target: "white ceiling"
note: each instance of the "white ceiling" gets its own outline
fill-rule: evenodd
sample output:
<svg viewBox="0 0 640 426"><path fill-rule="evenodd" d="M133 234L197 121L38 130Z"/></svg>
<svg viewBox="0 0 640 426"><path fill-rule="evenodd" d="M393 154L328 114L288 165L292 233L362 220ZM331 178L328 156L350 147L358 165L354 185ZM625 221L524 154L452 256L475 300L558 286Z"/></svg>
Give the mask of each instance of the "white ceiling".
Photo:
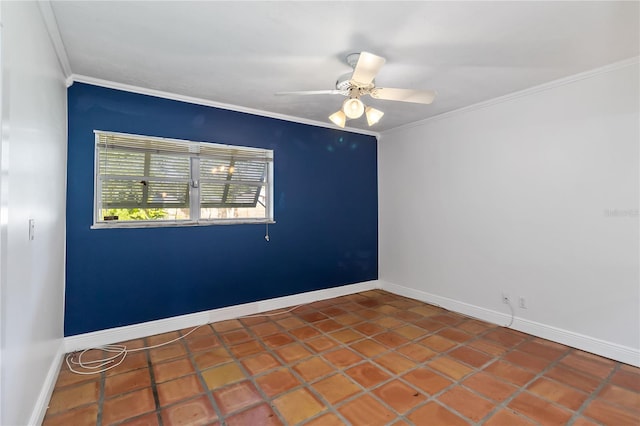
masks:
<svg viewBox="0 0 640 426"><path fill-rule="evenodd" d="M95 1L53 1L52 6L72 72L78 81L88 77L263 111L327 123L327 116L339 109L343 98L338 95L299 96L274 96L280 91L333 89L338 76L352 69L345 62L346 54L365 50L386 57L387 62L376 78L376 86L438 90L438 96L432 105L424 105L362 98L366 103L387 112L380 122L369 129L364 118L347 122L348 127L379 132L629 58L640 55L639 2L590 1L552 2L279 2Z"/></svg>

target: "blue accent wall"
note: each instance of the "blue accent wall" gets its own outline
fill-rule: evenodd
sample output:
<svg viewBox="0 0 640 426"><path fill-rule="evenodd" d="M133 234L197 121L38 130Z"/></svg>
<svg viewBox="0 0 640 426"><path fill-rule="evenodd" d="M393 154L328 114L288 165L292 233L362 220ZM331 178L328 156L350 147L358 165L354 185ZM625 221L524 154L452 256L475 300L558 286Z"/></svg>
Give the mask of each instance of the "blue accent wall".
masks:
<svg viewBox="0 0 640 426"><path fill-rule="evenodd" d="M68 88L69 133L68 150L66 286L65 303L65 336L73 335L265 299L378 279L377 190L377 142L374 137L121 91L79 83ZM127 229L92 229L94 170L94 130L100 130L274 149L274 215L277 223L269 226L270 242L264 241L265 226L257 224Z"/></svg>

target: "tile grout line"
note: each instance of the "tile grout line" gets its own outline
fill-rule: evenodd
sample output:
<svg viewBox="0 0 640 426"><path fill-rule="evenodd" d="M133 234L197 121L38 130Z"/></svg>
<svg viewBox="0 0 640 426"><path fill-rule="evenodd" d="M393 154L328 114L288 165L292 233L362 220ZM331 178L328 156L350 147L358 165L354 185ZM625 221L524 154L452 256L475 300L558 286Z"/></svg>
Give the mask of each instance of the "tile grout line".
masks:
<svg viewBox="0 0 640 426"><path fill-rule="evenodd" d="M573 425L578 418L585 415L583 413L589 404L595 400L604 387L610 384L610 381L615 374L620 370L620 364L615 362L613 370L607 375L606 379L602 379L597 387L589 395L577 410L575 410L573 415L568 422L567 425Z"/></svg>
<svg viewBox="0 0 640 426"><path fill-rule="evenodd" d="M202 375L202 372L195 361L195 358L187 342L187 336L181 341L184 341L184 345L187 352L187 357L189 360L199 381L210 404L219 420L221 425L224 425L222 412L213 395L213 391L209 387ZM210 330L212 335L219 341L218 336L215 335L215 331L210 323L205 324ZM189 398L176 402L176 404L189 400ZM193 400L201 394L191 396ZM183 335L182 330L178 330L179 335Z"/></svg>
<svg viewBox="0 0 640 426"><path fill-rule="evenodd" d="M161 413L161 407L158 393L156 384L155 375L153 369L153 363L152 363L150 350L146 349L144 351L145 357L147 361L147 369L148 367L151 383L151 388L153 396L156 409L154 410L157 418L159 426L163 426L163 423ZM144 345L147 346L147 338L143 338Z"/></svg>
<svg viewBox="0 0 640 426"><path fill-rule="evenodd" d="M102 371L100 374L99 384L100 390L99 388L98 410L96 422L98 426L102 426L103 414L103 407L105 396L105 392L106 372Z"/></svg>
<svg viewBox="0 0 640 426"><path fill-rule="evenodd" d="M563 345L555 358L553 351L526 345L533 343L544 345L546 340L511 329L447 310L432 304L376 290L326 300L309 303L298 313L283 313L259 322L245 321L242 317L229 320L239 322L238 328L216 330L213 323L207 324L209 331L207 335L217 340L216 345L193 352L187 338L181 339L187 354L152 362L150 349L145 351L146 365L149 371L158 425L163 426L161 410L203 396L185 393L181 399L161 408L154 366L180 359L189 360L194 371L171 378L167 382L179 379L195 373L221 425L225 425L228 419L266 404L283 424L289 424L274 404L274 400L303 389L323 404L320 411L296 424L309 424L326 415L335 416L347 425L352 424L337 410L366 395L396 416L385 424L390 425L400 421L413 424L409 416L429 404L433 404L473 425L481 425L503 410L534 423L540 422L510 407L513 400L524 394L537 398L542 402L572 414L566 425L571 425L584 416L584 411L622 369L622 364L615 362L606 377L592 376L590 369L584 370L562 362L572 355L581 355L579 350ZM244 381L252 386L261 398L241 409L233 409L225 416L213 393ZM374 392L396 380L426 397L402 414ZM491 408L482 418L475 422L439 398L457 387L491 403L480 410L468 412L476 418L486 409ZM541 379L587 396L576 410L550 399L549 392L535 393L528 388ZM329 403L315 388L315 384L338 375L357 386L356 393L333 404ZM466 380L480 373L486 374L498 382L515 387L509 397L501 400L488 397L468 385ZM297 380L297 384L269 398L258 383L259 379L282 370ZM233 364L242 372L242 379L209 389L202 373L208 370ZM403 378L420 369L444 378L452 383L432 394ZM367 388L357 380L361 375L356 374L352 377L347 371L370 364L389 377ZM557 368L595 379L597 386L590 393L581 381L565 383L564 375L549 377L550 371ZM250 373L243 360L258 358L259 354L267 354L279 364L254 375ZM499 361L533 375L521 385L509 381L511 370L491 372L486 370ZM331 369L328 373L305 381L302 373L311 377L313 373L294 369L299 365L310 360L320 360ZM96 426L103 426L104 404L106 397L107 373L102 372L98 380L99 394L97 404ZM360 359L344 368L334 364L325 355L344 349ZM223 349L226 357L208 358L218 363L201 369L195 361L195 357L208 352L216 347ZM443 351L419 342L432 336L438 336L454 344ZM487 336L500 329L524 338L515 344L509 343L508 337L496 339ZM277 332L291 339L287 344L271 347L264 340ZM305 338L293 335L292 331L306 326L319 334ZM324 337L334 346L325 349L319 344L317 350L308 343ZM264 335L253 329L261 324L272 325L276 331ZM381 329L370 335L356 328L364 323ZM241 330L248 335L239 340L223 337L227 333ZM313 322L302 318L307 314L320 313L325 317ZM417 326L424 334L413 337L415 332L407 328L406 334L398 329ZM370 342L384 349L376 354L377 346L353 347L362 342ZM472 337L461 342L461 335L443 333L448 330L456 331ZM410 310L432 306L436 311L411 312ZM150 414L144 413L117 422L128 422ZM289 319L297 320L301 324L287 327L284 322ZM54 417L86 406L82 405L56 413ZM435 362L446 359L461 365L464 369L453 364ZM348 331L359 336L351 341L349 334L336 334ZM613 406L626 409L625 405L614 399ZM343 313L323 313L339 307ZM258 370L269 365L258 362L254 364ZM478 341L486 341L487 345L468 346ZM69 388L82 386L81 382L62 387ZM480 329L469 321L475 321L486 327ZM387 333L394 333L388 338L374 338ZM393 354L398 357L383 361L383 357ZM401 371L406 365L401 359L411 363L411 367ZM467 348L471 351L452 354L462 348ZM398 344L394 335L407 340ZM404 352L399 351L411 345L417 346ZM120 396L138 390L134 389L113 396ZM415 323L430 319L422 327ZM183 330L176 330L178 335L185 337ZM483 364L479 364L485 356L489 358ZM441 346L438 340L433 340L435 346ZM521 356L509 356L517 351ZM240 345L256 342L243 348ZM360 409L367 407L358 402ZM128 370L114 374L125 374ZM395 403L400 409L404 405ZM342 321L335 320L343 315ZM464 410L464 406L455 405Z"/></svg>

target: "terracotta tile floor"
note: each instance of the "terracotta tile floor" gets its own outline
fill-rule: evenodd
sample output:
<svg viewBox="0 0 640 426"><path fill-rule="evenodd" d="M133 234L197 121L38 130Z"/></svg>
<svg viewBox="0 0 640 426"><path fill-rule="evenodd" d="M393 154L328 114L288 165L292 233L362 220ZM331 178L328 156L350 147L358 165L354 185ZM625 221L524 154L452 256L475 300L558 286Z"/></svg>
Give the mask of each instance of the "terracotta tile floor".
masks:
<svg viewBox="0 0 640 426"><path fill-rule="evenodd" d="M456 425L479 424L492 425L640 425L640 369L504 328L469 318L426 304L381 291L371 291L302 306L291 313L232 320L206 325L174 344L130 354L122 365L107 372L90 376L74 375L63 365L43 424L48 425L248 425ZM189 329L127 342L129 348L155 345L188 333Z"/></svg>

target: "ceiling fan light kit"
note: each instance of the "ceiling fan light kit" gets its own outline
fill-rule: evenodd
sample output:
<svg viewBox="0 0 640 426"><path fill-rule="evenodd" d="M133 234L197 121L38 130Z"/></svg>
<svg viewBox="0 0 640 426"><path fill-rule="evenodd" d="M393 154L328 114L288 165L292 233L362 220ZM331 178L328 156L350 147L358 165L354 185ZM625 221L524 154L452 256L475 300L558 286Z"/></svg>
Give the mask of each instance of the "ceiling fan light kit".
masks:
<svg viewBox="0 0 640 426"><path fill-rule="evenodd" d="M360 99L356 98L351 98L344 101L343 105L342 110L347 117L351 119L355 119L361 117L365 111L365 107L363 103Z"/></svg>
<svg viewBox="0 0 640 426"><path fill-rule="evenodd" d="M375 78L381 68L385 64L386 59L368 52L349 54L346 59L347 63L354 68L353 73L340 76L336 84L336 89L330 90L291 92L282 92L278 95L304 95L337 94L349 97L343 103L342 108L329 116L330 121L344 129L347 119L357 119L366 113L367 122L370 127L378 122L385 113L377 109L365 106L360 99L361 96L368 95L376 99L428 104L432 103L436 95L434 90L420 90L389 88L380 88L375 86Z"/></svg>
<svg viewBox="0 0 640 426"><path fill-rule="evenodd" d="M346 117L345 113L341 110L340 110L329 116L329 119L335 124L341 128L344 128L346 123Z"/></svg>
<svg viewBox="0 0 640 426"><path fill-rule="evenodd" d="M379 122L379 121L385 113L381 111L372 107L366 107L365 112L367 120L368 125L371 126Z"/></svg>

